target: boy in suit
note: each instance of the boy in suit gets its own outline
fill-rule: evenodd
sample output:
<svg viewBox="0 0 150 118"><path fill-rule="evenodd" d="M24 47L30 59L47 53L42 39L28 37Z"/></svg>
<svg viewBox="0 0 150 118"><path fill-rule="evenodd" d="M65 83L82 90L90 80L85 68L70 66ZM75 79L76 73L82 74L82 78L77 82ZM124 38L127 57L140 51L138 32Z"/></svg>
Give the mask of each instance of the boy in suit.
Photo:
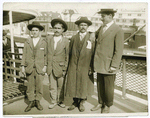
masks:
<svg viewBox="0 0 150 118"><path fill-rule="evenodd" d="M38 110L43 110L43 108L40 103L41 98L42 100L43 90L43 79L46 72L47 64L47 43L46 39L41 37L41 32L44 28L37 22L32 22L32 24L30 24L27 26L30 31L31 31L32 37L28 39L27 40L24 45L23 55L22 60L21 67L22 65L22 71L23 75L27 77L28 82L27 89L27 95L30 102L25 111L26 112L30 111L32 107L36 106Z"/></svg>
<svg viewBox="0 0 150 118"><path fill-rule="evenodd" d="M110 109L110 105L111 107L113 105L114 91L114 82L116 77L116 73L118 69L120 64L123 51L123 46L124 36L123 31L119 26L115 24L113 20L114 14L116 11L112 9L101 9L101 11L97 13L101 14L101 19L103 23L103 24L96 32L96 46L94 60L94 71L97 72L97 84L98 96L98 100L99 104L90 110L94 111L97 110L101 108L101 113L109 113Z"/></svg>
<svg viewBox="0 0 150 118"><path fill-rule="evenodd" d="M50 109L52 109L58 104L60 107L64 108L65 107L64 100L64 77L65 77L68 64L69 48L69 41L67 38L63 37L63 33L66 32L67 28L67 24L61 19L53 19L51 22L51 26L52 26L54 31L54 35L49 37L48 38L48 65L47 72L49 79L49 87L51 102L49 106Z"/></svg>

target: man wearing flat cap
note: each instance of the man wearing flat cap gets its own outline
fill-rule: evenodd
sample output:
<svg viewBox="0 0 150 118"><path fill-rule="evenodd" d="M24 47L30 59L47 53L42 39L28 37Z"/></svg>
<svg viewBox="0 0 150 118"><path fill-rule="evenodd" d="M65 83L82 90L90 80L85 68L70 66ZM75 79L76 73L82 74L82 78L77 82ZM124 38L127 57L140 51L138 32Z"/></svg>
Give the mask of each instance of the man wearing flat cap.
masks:
<svg viewBox="0 0 150 118"><path fill-rule="evenodd" d="M70 43L70 53L68 70L67 75L66 92L66 96L72 97L73 98L73 102L71 106L68 109L69 111L75 109L77 106L79 110L81 112L83 112L85 110L84 103L87 99L87 97L92 95L94 87L93 70L92 62L94 53L94 46L95 44L94 39L90 39L90 35L88 31L87 30L90 25L92 25L92 22L86 17L82 17L74 23L77 25L78 25L79 32L71 38Z"/></svg>
<svg viewBox="0 0 150 118"><path fill-rule="evenodd" d="M28 82L27 89L27 95L30 102L25 111L26 112L30 111L32 107L36 106L38 110L43 110L43 108L40 103L41 98L42 100L43 92L43 82L44 76L46 72L47 64L47 43L46 39L41 37L41 31L44 29L43 26L41 26L39 22L33 21L35 22L33 22L27 26L30 31L32 35L32 37L28 39L27 40L24 44L24 47L22 61L21 65L22 67L22 72L25 77L27 77Z"/></svg>
<svg viewBox="0 0 150 118"><path fill-rule="evenodd" d="M112 9L101 9L101 11L97 13L101 14L101 19L103 23L103 24L96 32L96 46L94 58L94 71L97 72L97 82L98 100L98 105L91 109L93 111L97 110L101 108L101 113L109 113L110 109L110 105L111 107L113 105L114 93L114 84L116 76L116 73L118 69L120 64L123 51L123 47L124 35L123 31L119 26L115 24L113 20L114 14L116 11Z"/></svg>
<svg viewBox="0 0 150 118"><path fill-rule="evenodd" d="M69 40L63 36L63 33L67 31L67 25L62 19L56 18L51 21L51 26L52 26L54 31L54 35L48 37L48 65L47 72L49 79L49 87L51 103L50 102L49 109L50 109L54 108L57 104L58 105L63 108L65 108L64 99L64 79L65 77L68 64L69 50Z"/></svg>

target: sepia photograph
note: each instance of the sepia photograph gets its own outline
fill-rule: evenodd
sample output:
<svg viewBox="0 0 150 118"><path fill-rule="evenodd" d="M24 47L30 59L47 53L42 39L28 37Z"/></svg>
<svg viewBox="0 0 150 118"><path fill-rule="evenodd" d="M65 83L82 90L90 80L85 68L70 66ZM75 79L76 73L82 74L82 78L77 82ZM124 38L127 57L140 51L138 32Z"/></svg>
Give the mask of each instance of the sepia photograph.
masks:
<svg viewBox="0 0 150 118"><path fill-rule="evenodd" d="M141 116L145 117L149 115L148 106L148 79L147 72L148 32L148 2L80 2L42 2L2 2L2 23L1 32L3 38L1 47L2 51L2 77L1 81L2 85L2 117L9 117L50 118L57 117L83 117L107 117Z"/></svg>

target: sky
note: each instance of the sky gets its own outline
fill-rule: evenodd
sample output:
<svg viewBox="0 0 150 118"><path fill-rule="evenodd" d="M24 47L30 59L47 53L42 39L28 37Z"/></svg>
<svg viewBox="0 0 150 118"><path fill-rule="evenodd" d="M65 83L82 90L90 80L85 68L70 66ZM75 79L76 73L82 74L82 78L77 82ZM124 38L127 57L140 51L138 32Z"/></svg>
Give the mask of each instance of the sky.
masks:
<svg viewBox="0 0 150 118"><path fill-rule="evenodd" d="M26 2L4 2L3 5L3 9L13 9L11 10L18 9L34 9L32 10L38 9L40 11L56 11L60 13L61 12L65 9L76 9L80 14L87 15L93 15L98 9L105 8L121 9L136 10L137 10L145 8L147 9L148 4L145 2L60 2L62 3L58 2Z"/></svg>

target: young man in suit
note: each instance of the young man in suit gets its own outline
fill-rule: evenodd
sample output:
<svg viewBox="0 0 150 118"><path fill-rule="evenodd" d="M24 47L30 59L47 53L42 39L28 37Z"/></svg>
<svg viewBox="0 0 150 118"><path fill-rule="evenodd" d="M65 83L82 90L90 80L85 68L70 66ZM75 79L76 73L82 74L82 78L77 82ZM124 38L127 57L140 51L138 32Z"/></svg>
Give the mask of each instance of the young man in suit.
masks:
<svg viewBox="0 0 150 118"><path fill-rule="evenodd" d="M74 23L77 25L78 25L79 32L71 38L70 43L70 53L68 70L67 75L66 93L67 94L65 95L73 98L73 102L71 106L68 109L69 111L75 109L77 106L80 112L82 112L85 110L84 103L87 99L87 97L92 95L94 86L94 80L92 72L93 71L92 64L93 57L94 53L94 46L95 44L94 40L90 39L90 35L88 31L87 32L88 27L93 23L86 17L82 17Z"/></svg>
<svg viewBox="0 0 150 118"><path fill-rule="evenodd" d="M101 9L101 11L97 13L101 14L101 19L103 23L103 24L96 32L96 46L94 60L94 69L96 73L97 71L97 81L98 99L98 105L91 109L93 111L97 110L101 108L101 113L109 113L110 109L111 108L109 107L113 105L114 91L114 82L116 77L116 73L118 69L120 64L123 51L123 46L124 36L123 31L119 26L114 23L113 19L115 11L112 9Z"/></svg>
<svg viewBox="0 0 150 118"><path fill-rule="evenodd" d="M54 108L57 104L58 105L63 108L65 107L64 100L64 77L65 77L68 64L69 50L69 40L63 36L63 33L67 31L67 24L61 19L53 19L51 22L51 26L52 26L54 31L54 35L49 37L48 38L48 65L47 72L49 79L49 87L51 102L49 106L50 109Z"/></svg>
<svg viewBox="0 0 150 118"><path fill-rule="evenodd" d="M36 106L38 110L43 110L43 108L40 103L41 98L42 100L43 90L43 82L44 76L46 72L47 64L47 43L46 39L41 37L41 31L44 29L43 26L41 26L39 22L32 22L32 24L30 24L27 26L30 31L31 31L32 37L28 39L27 40L24 45L23 55L22 60L21 67L22 65L22 71L23 75L27 77L28 82L27 89L27 95L30 102L25 111L26 112L30 111L32 107Z"/></svg>

